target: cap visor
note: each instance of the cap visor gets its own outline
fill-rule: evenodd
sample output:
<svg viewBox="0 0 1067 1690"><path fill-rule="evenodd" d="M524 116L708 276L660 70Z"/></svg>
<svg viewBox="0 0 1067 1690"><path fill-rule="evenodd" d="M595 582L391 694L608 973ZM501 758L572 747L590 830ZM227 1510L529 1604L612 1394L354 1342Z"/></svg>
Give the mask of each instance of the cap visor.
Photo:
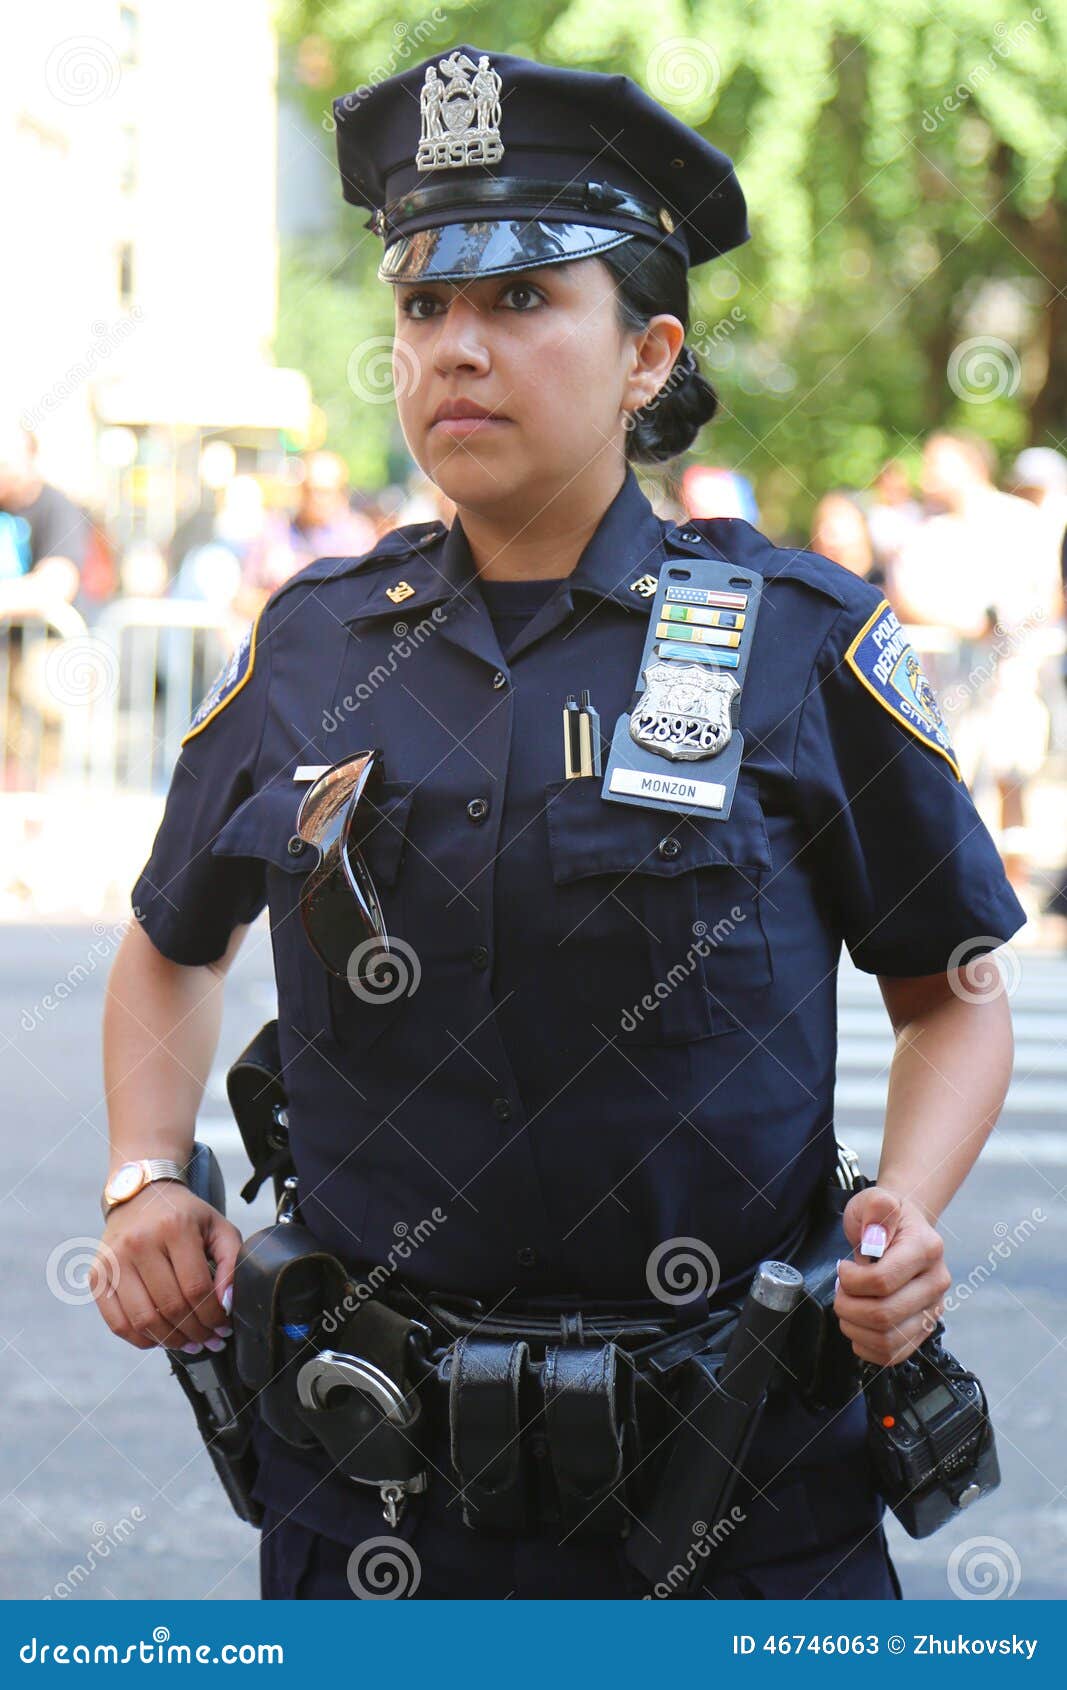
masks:
<svg viewBox="0 0 1067 1690"><path fill-rule="evenodd" d="M379 280L400 284L417 280L461 280L482 275L501 274L593 256L631 238L629 233L617 229L565 222L482 220L433 226L396 239L387 248L377 271Z"/></svg>

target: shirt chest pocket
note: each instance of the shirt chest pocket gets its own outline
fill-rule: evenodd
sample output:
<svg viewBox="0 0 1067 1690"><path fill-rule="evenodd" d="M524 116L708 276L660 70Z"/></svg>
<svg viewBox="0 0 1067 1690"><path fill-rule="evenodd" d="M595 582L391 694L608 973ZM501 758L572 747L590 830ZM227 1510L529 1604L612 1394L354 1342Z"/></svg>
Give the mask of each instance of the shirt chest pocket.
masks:
<svg viewBox="0 0 1067 1690"><path fill-rule="evenodd" d="M634 1044L685 1042L743 1027L774 979L772 957L764 926L764 887L772 868L769 842L755 779L741 774L730 818L691 817L603 800L599 778L579 778L550 784L545 792L551 868L555 891L554 924L560 964L573 991L603 1036Z"/></svg>
<svg viewBox="0 0 1067 1690"><path fill-rule="evenodd" d="M296 834L296 814L306 787L295 785L265 787L246 800L222 827L211 848L213 854L257 858L263 863L279 1003L279 1015L310 1041L333 1041L349 1049L363 1049L372 1044L403 1008L410 969L383 970L380 988L362 985L356 991L347 981L331 975L310 944L303 925L300 899L305 880L318 859L314 848L303 843ZM362 852L379 896L389 936L404 935L402 866L414 786L412 782L383 782L378 790Z"/></svg>

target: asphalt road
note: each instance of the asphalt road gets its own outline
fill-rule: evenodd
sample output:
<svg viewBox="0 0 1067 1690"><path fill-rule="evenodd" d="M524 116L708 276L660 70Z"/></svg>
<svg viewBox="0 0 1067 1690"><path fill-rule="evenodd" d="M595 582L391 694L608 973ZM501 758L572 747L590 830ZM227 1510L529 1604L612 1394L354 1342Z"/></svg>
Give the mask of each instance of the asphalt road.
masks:
<svg viewBox="0 0 1067 1690"><path fill-rule="evenodd" d="M6 1426L1 1448L0 1596L86 1600L153 1597L213 1599L258 1596L258 1535L232 1515L164 1358L114 1341L78 1284L78 1269L99 1233L98 1193L107 1161L100 1047L103 995L117 930L101 925L0 927L0 1054L7 1119L0 1250L5 1291L0 1322ZM1067 1454L1062 1431L1067 1362L1067 1137L1063 1129L1067 1089L1067 960L1023 953L1012 987L1017 1041L1016 1075L1007 1108L981 1162L942 1220L948 1259L956 1280L948 1337L952 1349L979 1372L992 1400L1003 1478L1000 1490L931 1538L914 1542L890 1519L889 1536L907 1597L951 1598L962 1592L1045 1599L1067 1595ZM225 1104L223 1070L275 1007L268 937L261 922L249 937L229 981L219 1054L198 1131L219 1149L237 1222L247 1234L271 1218L266 1194L247 1210L236 1195L246 1171ZM860 1150L866 1172L875 1172L879 1113L892 1041L875 981L848 968L842 974L837 1135Z"/></svg>

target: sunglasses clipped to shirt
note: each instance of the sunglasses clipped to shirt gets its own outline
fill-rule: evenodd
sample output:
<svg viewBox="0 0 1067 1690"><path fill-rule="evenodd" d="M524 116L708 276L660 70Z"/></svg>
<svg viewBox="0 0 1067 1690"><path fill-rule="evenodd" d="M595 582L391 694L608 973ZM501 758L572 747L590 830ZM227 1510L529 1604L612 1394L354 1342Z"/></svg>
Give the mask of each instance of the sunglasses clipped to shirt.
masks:
<svg viewBox="0 0 1067 1690"><path fill-rule="evenodd" d="M330 972L343 979L372 979L376 966L391 953L379 899L360 848L378 819L372 801L384 778L384 758L378 748L355 753L325 771L304 794L296 818L298 836L318 850L320 859L305 879L300 898L303 926L310 944Z"/></svg>

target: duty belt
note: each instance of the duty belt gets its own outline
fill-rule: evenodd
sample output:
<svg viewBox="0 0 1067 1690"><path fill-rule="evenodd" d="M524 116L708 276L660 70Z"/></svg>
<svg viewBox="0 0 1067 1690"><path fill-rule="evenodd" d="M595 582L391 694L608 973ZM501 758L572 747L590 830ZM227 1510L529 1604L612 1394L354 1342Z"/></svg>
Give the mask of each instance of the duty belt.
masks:
<svg viewBox="0 0 1067 1690"><path fill-rule="evenodd" d="M387 1521L394 1525L407 1498L427 1487L426 1438L447 1423L450 1455L467 1525L479 1529L521 1531L556 1522L570 1535L624 1530L665 1464L661 1450L679 1429L679 1388L696 1363L703 1390L721 1367L751 1301L748 1283L734 1282L679 1309L651 1299L639 1304L543 1297L493 1306L473 1297L420 1289L393 1280L371 1292L358 1264L341 1262L290 1215L244 1242L238 1259L233 1307L237 1367L270 1429L299 1448L324 1447L342 1475L379 1489ZM795 1345L772 1354L758 1395L784 1387L809 1390L826 1379L804 1379L821 1347L822 1309L812 1297L809 1260L805 1294L788 1323ZM782 1257L801 1259L816 1239L819 1273L832 1281L841 1235L804 1220L782 1244Z"/></svg>

